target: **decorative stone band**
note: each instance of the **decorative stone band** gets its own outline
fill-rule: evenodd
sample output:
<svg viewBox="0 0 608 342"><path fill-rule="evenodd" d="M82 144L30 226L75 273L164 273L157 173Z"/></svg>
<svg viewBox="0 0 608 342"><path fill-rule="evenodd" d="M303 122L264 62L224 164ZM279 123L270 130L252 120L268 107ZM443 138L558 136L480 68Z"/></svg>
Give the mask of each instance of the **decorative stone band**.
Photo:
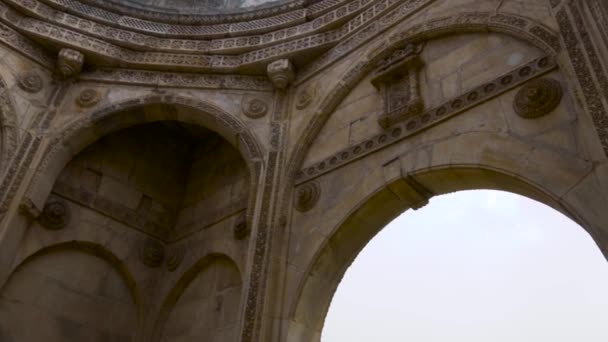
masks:
<svg viewBox="0 0 608 342"><path fill-rule="evenodd" d="M23 12L34 18L59 26L98 38L107 40L119 45L140 49L177 52L241 52L246 49L258 48L291 40L304 36L328 31L349 21L349 24L335 31L346 33L350 29L354 29L374 18L357 16L354 20L352 16L367 9L373 4L387 0L351 0L348 4L335 8L320 17L308 21L309 18L304 10L295 11L285 18L279 17L270 20L249 21L245 23L208 26L198 25L194 26L172 25L151 22L147 24L139 19L127 20L121 15L113 14L111 21L103 16L94 17L99 12L91 12L77 16L66 14L64 10L58 10L38 1L20 0L6 0ZM1 11L16 17L15 11L11 11L6 5L0 4ZM357 25L351 24L353 20L357 21ZM139 22L143 25L131 25Z"/></svg>
<svg viewBox="0 0 608 342"><path fill-rule="evenodd" d="M158 71L148 71L125 69L99 68L90 72L82 73L79 78L81 80L101 83L124 84L150 86L187 88L206 89L254 90L271 91L275 88L267 77L259 76L232 75L166 72Z"/></svg>
<svg viewBox="0 0 608 342"><path fill-rule="evenodd" d="M268 47L268 42L258 37L226 39L213 49L215 53L224 52L224 48L231 50L238 45L242 45L241 50L249 44L249 38L257 49L236 55L200 55L209 50L207 41L167 40L162 42L158 39L127 31L122 32L79 18L72 18L81 23L74 27L66 24L50 22L47 18L64 17L63 13L59 16L38 13L37 18L25 16L0 2L0 20L27 35L77 50L106 60L106 62L117 63L132 67L143 68L155 66L171 66L177 68L181 67L190 70L217 70L228 71L259 63L267 63L278 58L290 56L295 52L329 47L354 35L383 16L401 2L397 0L376 0L371 6L344 23L338 29L317 33L325 23L315 21L304 23L300 34L300 26L292 27L281 33L275 32L278 41ZM406 0L407 15L434 0ZM348 8L357 7L349 5L342 14L339 8L327 18L335 26L335 17L348 18ZM30 15L34 14L38 1L20 0L23 6L34 3ZM179 53L157 52L168 49ZM396 24L399 20L391 20L388 24ZM289 32L291 40L284 40ZM394 13L402 18L401 12ZM356 0L360 5L363 0Z"/></svg>
<svg viewBox="0 0 608 342"><path fill-rule="evenodd" d="M298 185L320 176L360 158L425 130L439 123L454 117L469 109L508 91L532 79L547 73L558 66L552 57L546 56L534 60L513 70L492 81L488 82L469 91L464 94L450 100L442 105L414 116L389 130L364 141L349 147L323 160L298 171L295 182Z"/></svg>
<svg viewBox="0 0 608 342"><path fill-rule="evenodd" d="M410 27L405 27L396 34L390 37L388 42L416 42L428 40L446 33L488 31L502 32L522 38L552 54L561 50L559 37L548 28L537 22L532 21L528 18L510 14L489 12L464 12L457 15L436 18ZM421 0L409 0L400 3L400 5L388 12L380 19L349 37L343 37L338 44L303 68L299 70L295 84L299 85L339 60L345 55L355 50L390 28L400 23L408 23L404 19L413 15L421 9L430 4L430 2Z"/></svg>
<svg viewBox="0 0 608 342"><path fill-rule="evenodd" d="M10 27L0 22L0 43L3 43L26 56L28 58L34 61L48 70L55 68L55 58L52 54L30 40Z"/></svg>

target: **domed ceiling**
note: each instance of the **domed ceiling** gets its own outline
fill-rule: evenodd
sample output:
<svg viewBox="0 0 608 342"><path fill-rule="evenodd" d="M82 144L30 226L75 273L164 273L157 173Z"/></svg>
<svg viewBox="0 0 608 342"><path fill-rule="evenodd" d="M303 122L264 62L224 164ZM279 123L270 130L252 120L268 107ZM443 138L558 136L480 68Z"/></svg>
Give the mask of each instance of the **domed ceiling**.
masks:
<svg viewBox="0 0 608 342"><path fill-rule="evenodd" d="M200 14L229 13L245 11L272 6L281 3L286 3L293 0L106 0L116 4L151 11L185 14Z"/></svg>

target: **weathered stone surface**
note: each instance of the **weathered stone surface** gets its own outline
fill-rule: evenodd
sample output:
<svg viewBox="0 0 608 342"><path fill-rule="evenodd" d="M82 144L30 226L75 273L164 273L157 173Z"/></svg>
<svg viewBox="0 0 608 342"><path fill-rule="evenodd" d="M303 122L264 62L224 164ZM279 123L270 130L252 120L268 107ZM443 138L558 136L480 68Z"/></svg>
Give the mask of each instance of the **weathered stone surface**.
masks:
<svg viewBox="0 0 608 342"><path fill-rule="evenodd" d="M432 196L467 189L501 189L534 198L576 219L608 256L608 218L604 209L608 193L607 35L606 8L602 1L492 0L336 0L271 2L259 6L249 2L133 1L74 0L0 0L0 341L173 341L306 342L319 341L327 307L344 272L359 251L385 224L405 210L423 207ZM27 329L34 320L40 329Z"/></svg>

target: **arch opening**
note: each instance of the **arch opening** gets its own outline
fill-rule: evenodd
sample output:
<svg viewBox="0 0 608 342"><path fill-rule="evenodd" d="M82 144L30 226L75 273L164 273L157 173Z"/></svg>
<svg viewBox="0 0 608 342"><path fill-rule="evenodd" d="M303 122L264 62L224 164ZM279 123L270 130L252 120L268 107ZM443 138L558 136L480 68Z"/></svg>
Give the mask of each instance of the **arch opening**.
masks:
<svg viewBox="0 0 608 342"><path fill-rule="evenodd" d="M412 207L412 202L405 201L395 194L393 185L401 180L395 180L382 185L362 200L330 231L328 236L314 250L306 269L302 272L297 291L290 313L291 319L287 331L288 339L295 341L319 341L327 311L337 287L347 269L359 253L371 239L391 221ZM408 174L420 185L424 187L434 196L465 190L500 190L524 196L538 201L558 211L576 221L582 222L581 217L549 191L520 175L513 175L506 171L480 165L449 165L413 171ZM595 238L593 232L581 222L581 226Z"/></svg>
<svg viewBox="0 0 608 342"><path fill-rule="evenodd" d="M371 339L394 340L442 341L448 339L474 341L490 340L501 341L573 340L602 341L608 337L605 327L608 298L603 289L608 285L608 268L600 251L594 248L592 239L574 222L541 203L514 194L495 191L465 191L433 198L430 205L417 212L407 212L389 223L360 253L346 273L333 297L323 329L321 341L328 342L343 340L366 341Z"/></svg>

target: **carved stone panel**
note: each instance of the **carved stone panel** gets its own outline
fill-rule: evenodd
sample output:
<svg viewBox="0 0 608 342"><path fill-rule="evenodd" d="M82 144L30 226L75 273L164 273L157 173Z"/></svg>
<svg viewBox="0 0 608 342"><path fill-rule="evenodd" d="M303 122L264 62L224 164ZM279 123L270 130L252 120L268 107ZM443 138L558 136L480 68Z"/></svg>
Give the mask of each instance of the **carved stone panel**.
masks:
<svg viewBox="0 0 608 342"><path fill-rule="evenodd" d="M384 112L379 115L378 122L385 129L414 115L420 114L424 109L423 101L420 94L419 73L424 64L419 55L422 47L411 44L403 49L397 50L391 55L380 62L372 80L373 85L380 91L384 100Z"/></svg>
<svg viewBox="0 0 608 342"><path fill-rule="evenodd" d="M524 118L537 118L548 114L555 109L560 102L562 96L562 92L560 83L554 79L544 78L540 78L532 81L523 86L516 95L514 102L514 109L517 114Z"/></svg>

